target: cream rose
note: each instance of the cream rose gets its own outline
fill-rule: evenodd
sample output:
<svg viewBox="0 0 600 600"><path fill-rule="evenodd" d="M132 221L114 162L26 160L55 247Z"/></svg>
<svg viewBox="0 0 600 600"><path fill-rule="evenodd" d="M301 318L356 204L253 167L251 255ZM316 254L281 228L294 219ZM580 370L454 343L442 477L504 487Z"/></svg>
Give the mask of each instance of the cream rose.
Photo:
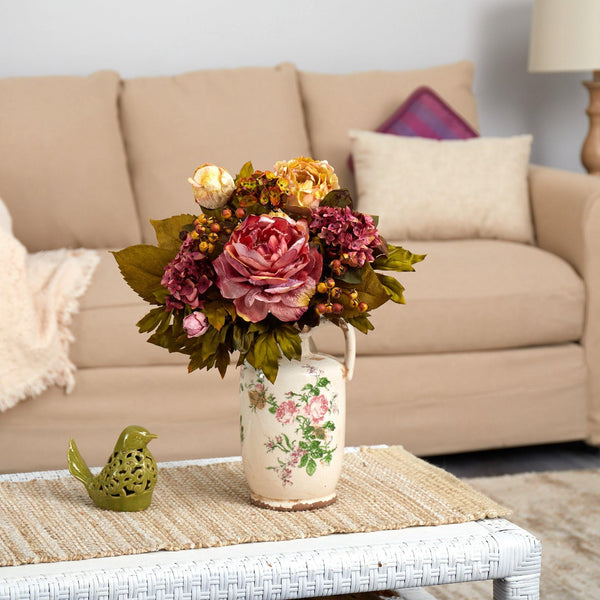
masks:
<svg viewBox="0 0 600 600"><path fill-rule="evenodd" d="M188 178L188 182L192 185L195 200L201 206L208 209L216 209L225 205L235 189L235 184L231 175L223 168L209 163L205 163L196 169L192 178Z"/></svg>

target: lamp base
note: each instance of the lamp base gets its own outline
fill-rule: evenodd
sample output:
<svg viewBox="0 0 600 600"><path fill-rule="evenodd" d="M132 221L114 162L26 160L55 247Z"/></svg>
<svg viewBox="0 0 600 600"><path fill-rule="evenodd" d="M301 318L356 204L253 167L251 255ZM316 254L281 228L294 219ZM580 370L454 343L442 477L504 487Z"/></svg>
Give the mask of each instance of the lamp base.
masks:
<svg viewBox="0 0 600 600"><path fill-rule="evenodd" d="M583 144L581 152L581 162L589 174L600 176L600 71L597 70L593 72L593 81L584 81L583 84L588 90L590 95L590 102L586 112L589 118L589 128L587 136Z"/></svg>

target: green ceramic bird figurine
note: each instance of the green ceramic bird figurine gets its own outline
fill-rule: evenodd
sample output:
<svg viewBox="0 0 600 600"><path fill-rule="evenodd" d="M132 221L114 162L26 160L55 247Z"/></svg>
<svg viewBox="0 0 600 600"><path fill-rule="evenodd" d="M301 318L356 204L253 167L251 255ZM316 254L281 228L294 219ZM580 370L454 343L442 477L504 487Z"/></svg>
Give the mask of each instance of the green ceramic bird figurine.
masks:
<svg viewBox="0 0 600 600"><path fill-rule="evenodd" d="M157 478L157 465L146 444L159 436L148 432L145 428L137 426L128 426L122 432L106 465L98 475L93 475L81 455L73 439L70 440L67 456L69 471L77 479L85 485L90 497L97 506L109 510L130 512L144 510L150 505L153 491Z"/></svg>

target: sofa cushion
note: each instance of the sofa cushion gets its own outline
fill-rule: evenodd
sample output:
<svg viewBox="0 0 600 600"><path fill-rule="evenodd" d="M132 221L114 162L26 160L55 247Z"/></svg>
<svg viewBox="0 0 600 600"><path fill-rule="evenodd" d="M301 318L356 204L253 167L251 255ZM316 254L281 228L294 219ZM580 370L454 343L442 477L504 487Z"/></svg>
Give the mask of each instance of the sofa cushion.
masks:
<svg viewBox="0 0 600 600"><path fill-rule="evenodd" d="M71 359L78 368L90 367L137 366L152 365L187 364L188 358L181 354L170 354L165 350L145 341L150 334L140 334L136 326L137 321L152 308L128 287L120 273L115 260L108 250L100 251L100 260L88 289L80 301L80 311L73 317L72 330L75 338L70 351Z"/></svg>
<svg viewBox="0 0 600 600"><path fill-rule="evenodd" d="M529 198L527 177L532 136L522 135L505 138L480 137L464 140L436 140L351 130L352 145L358 194L356 206L360 211L379 216L379 232L388 239L422 239L439 240L454 239L495 238L532 244L534 236Z"/></svg>
<svg viewBox="0 0 600 600"><path fill-rule="evenodd" d="M366 335L356 333L359 354L380 355L488 350L571 342L581 339L584 314L584 283L570 266L561 259L536 247L496 240L468 240L439 242L405 242L405 246L415 252L428 254L425 261L416 265L416 271L397 276L406 288L406 305L402 306L389 302L372 313L375 330ZM80 312L74 318L72 327L75 339L71 349L71 357L77 367L106 367L181 364L183 377L188 357L145 343L146 335L139 334L135 324L150 308L125 283L112 256L107 251L102 253L90 287L81 300ZM315 338L320 350L338 355L343 350L343 337L335 326L317 329Z"/></svg>
<svg viewBox="0 0 600 600"><path fill-rule="evenodd" d="M348 74L329 74L300 72L300 87L305 108L308 131L314 157L328 160L334 167L342 185L354 191L352 174L346 162L350 149L348 129L374 130L385 120L420 86L427 86L432 88L476 130L477 126L476 102L472 90L473 68L472 62L462 61L458 63L425 69L399 72L374 71Z"/></svg>
<svg viewBox="0 0 600 600"><path fill-rule="evenodd" d="M149 221L184 212L192 212L197 209L187 179L201 163L209 162L224 167L234 176L246 161L251 160L257 169L271 169L276 161L310 153L295 67L289 63L272 68L248 68L191 72L174 77L139 78L125 81L121 103L123 127L144 239L147 243L155 240Z"/></svg>
<svg viewBox="0 0 600 600"><path fill-rule="evenodd" d="M397 305L390 301L372 313L373 331L365 335L357 333L358 351L362 354L396 354L471 351L514 348L579 341L583 332L585 294L583 282L570 265L556 256L536 247L511 242L491 240L464 240L459 241L399 242L415 253L427 253L427 259L415 266L415 272L399 274L398 278L406 288L406 305ZM343 346L341 335L332 326L317 332L316 341L320 349L329 353L340 353Z"/></svg>
<svg viewBox="0 0 600 600"><path fill-rule="evenodd" d="M12 214L15 235L32 251L69 247L103 248L109 246L123 246L140 241L140 231L128 174L125 154L119 126L117 107L119 76L113 72L100 72L87 77L42 77L0 79L0 194Z"/></svg>

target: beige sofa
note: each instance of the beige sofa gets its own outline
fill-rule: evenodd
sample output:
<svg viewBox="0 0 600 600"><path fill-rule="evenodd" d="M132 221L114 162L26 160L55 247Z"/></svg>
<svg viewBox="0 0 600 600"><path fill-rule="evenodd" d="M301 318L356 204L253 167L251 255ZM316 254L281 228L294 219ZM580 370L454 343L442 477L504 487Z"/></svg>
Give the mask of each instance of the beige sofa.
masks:
<svg viewBox="0 0 600 600"><path fill-rule="evenodd" d="M148 220L196 209L186 179L197 165L210 160L234 172L249 158L260 168L269 168L276 160L304 154L330 160L345 186L354 186L346 165L348 128L373 130L419 85L430 85L476 128L477 120L470 62L417 71L331 75L297 72L293 65L189 73L178 76L121 80L115 72L101 72L88 77L23 78L0 80L0 194L12 212L16 234L32 252L66 246L99 249L101 263L72 326L76 338L70 353L78 368L76 389L70 396L55 388L0 415L0 472L62 467L68 438L74 436L90 464L102 463L123 425L140 423L161 435L152 448L160 460L239 453L237 382L235 371L222 382L216 372L187 374L185 356L172 355L143 341L134 324L147 308L124 283L107 249L154 240ZM401 443L419 455L579 439L600 443L600 179L543 168L530 169L531 203L538 245L533 246L493 240L399 241L429 256L416 273L405 274L407 306L387 305L374 314L375 331L359 338L355 378L349 387L348 444ZM342 348L341 333L331 330L320 335L321 349L337 354Z"/></svg>

